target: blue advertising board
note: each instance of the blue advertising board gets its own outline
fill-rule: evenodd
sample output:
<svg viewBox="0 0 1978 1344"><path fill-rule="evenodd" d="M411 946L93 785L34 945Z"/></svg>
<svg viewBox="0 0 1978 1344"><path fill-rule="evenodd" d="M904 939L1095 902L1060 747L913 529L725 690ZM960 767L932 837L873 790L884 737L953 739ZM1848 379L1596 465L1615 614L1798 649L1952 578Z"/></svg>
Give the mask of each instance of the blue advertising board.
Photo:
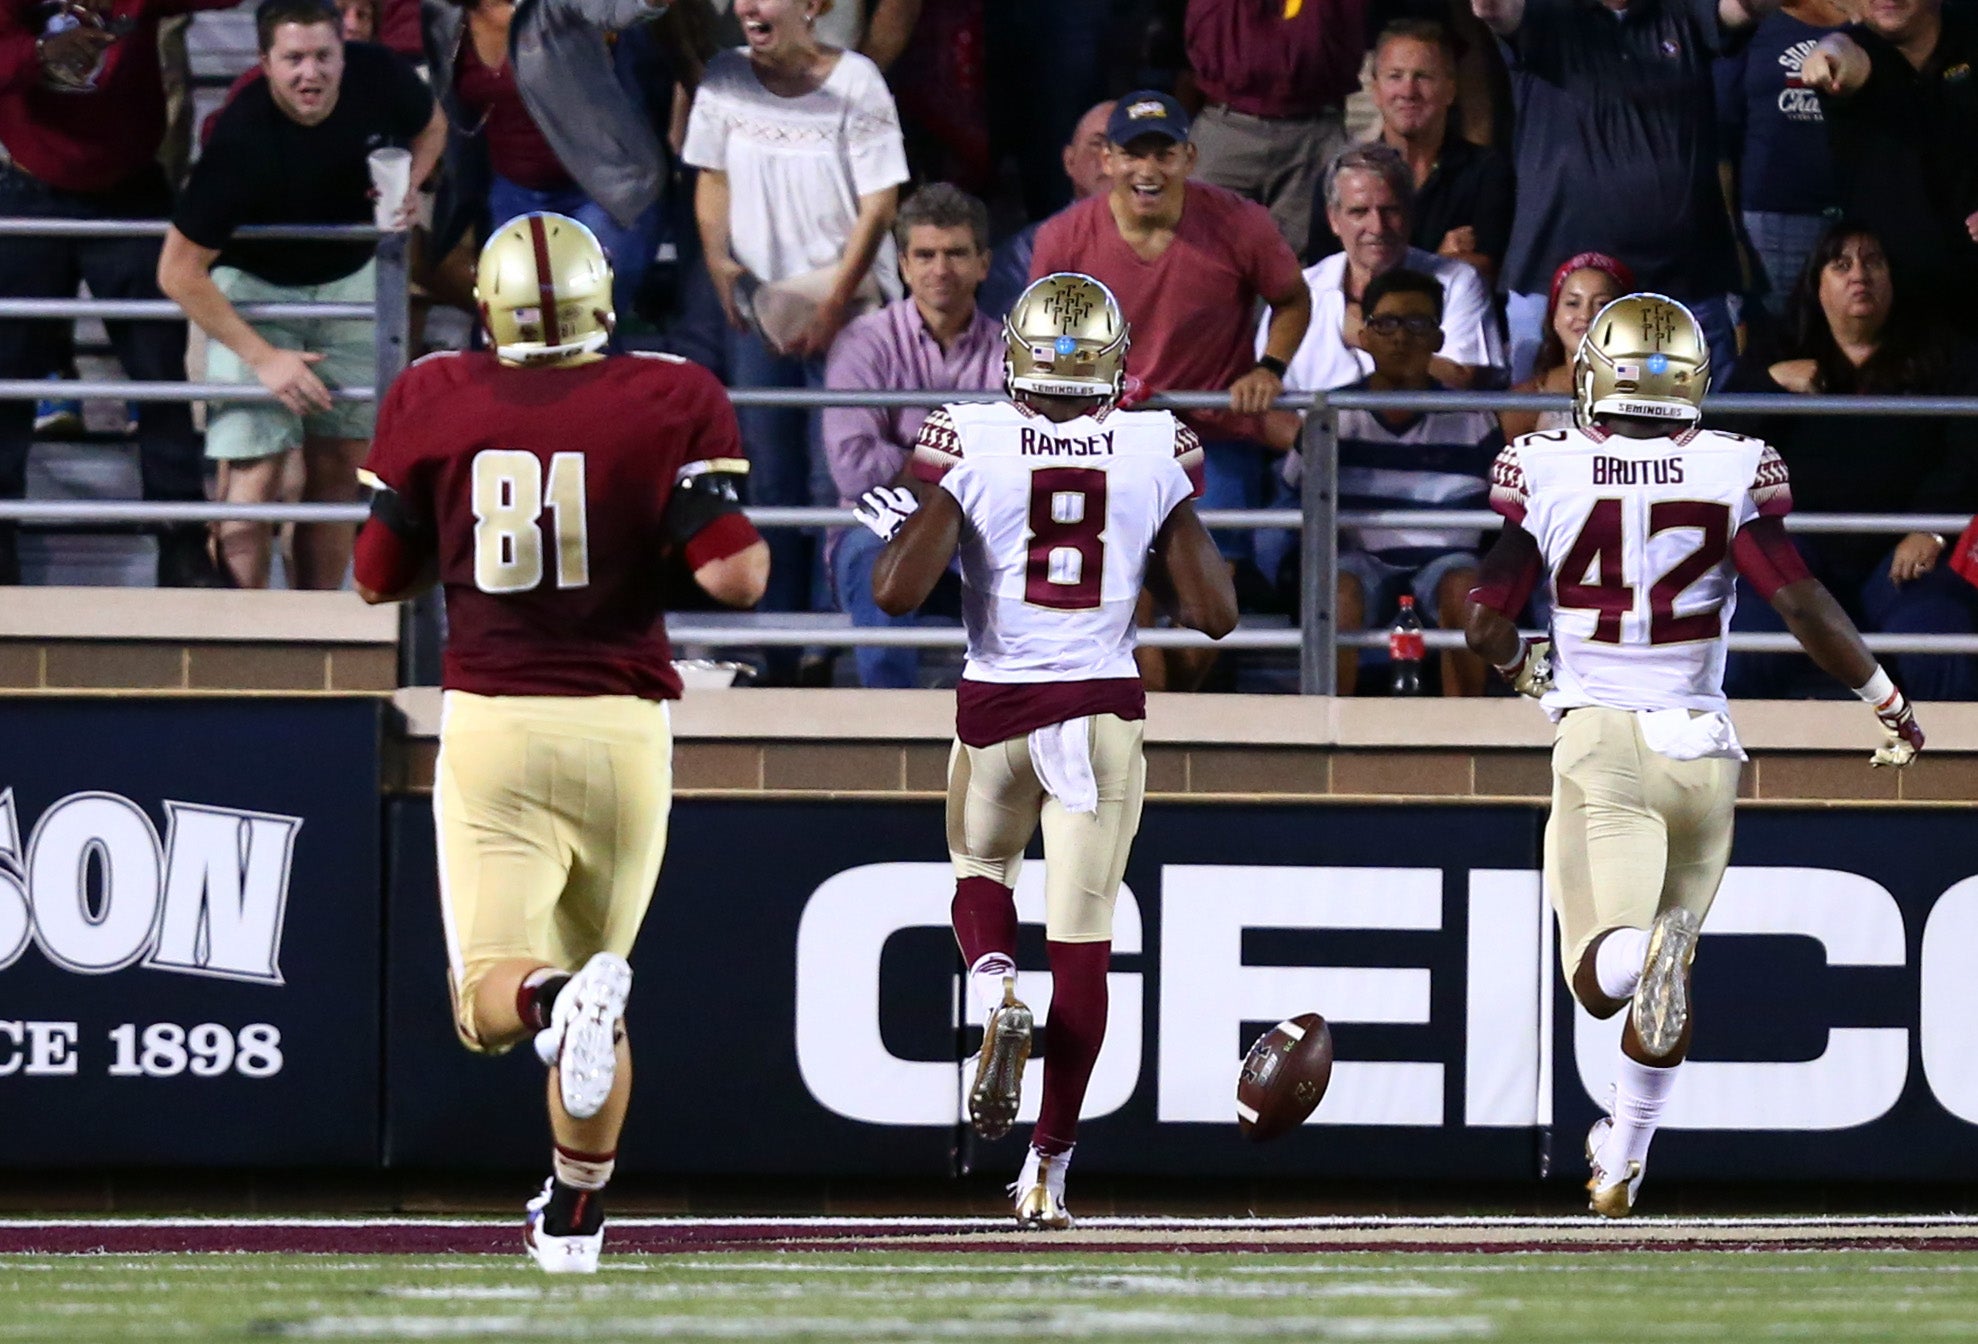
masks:
<svg viewBox="0 0 1978 1344"><path fill-rule="evenodd" d="M8 1165L37 1167L374 1165L378 1157L381 940L379 770L381 703L362 698L22 698L0 698L0 1095Z"/></svg>

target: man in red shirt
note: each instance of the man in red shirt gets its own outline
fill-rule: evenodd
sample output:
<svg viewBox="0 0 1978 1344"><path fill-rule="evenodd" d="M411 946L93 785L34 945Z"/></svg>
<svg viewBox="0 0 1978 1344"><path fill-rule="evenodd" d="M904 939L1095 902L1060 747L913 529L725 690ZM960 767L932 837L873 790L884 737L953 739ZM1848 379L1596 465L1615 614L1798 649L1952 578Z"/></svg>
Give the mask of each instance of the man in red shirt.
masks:
<svg viewBox="0 0 1978 1344"><path fill-rule="evenodd" d="M554 1174L529 1207L525 1244L549 1273L595 1272L602 1241L601 1191L611 1175L631 1084L623 1017L632 974L627 961L661 867L670 799L670 739L664 702L681 695L662 616L669 592L693 588L729 607L753 606L768 580L768 550L737 504L736 480L747 471L735 415L713 375L675 356L602 354L613 324L611 269L591 231L566 216L531 213L501 228L482 251L475 287L494 353L432 355L406 370L384 400L363 477L378 492L355 552L357 591L369 602L398 600L442 583L449 624L440 755L435 784L441 894L457 1032L471 1050L498 1054L529 1038L554 1075L549 1092Z"/></svg>
<svg viewBox="0 0 1978 1344"><path fill-rule="evenodd" d="M1058 271L1084 272L1116 295L1133 335L1127 371L1153 391L1228 390L1229 410L1181 412L1205 444L1205 481L1201 501L1204 508L1257 508L1278 497L1277 456L1263 446L1262 415L1282 392L1284 369L1302 341L1311 317L1311 298L1296 257L1263 207L1221 187L1189 179L1198 161L1185 110L1168 94L1143 89L1120 98L1108 124L1107 193L1080 201L1047 221L1039 231L1031 266L1033 280ZM1164 663L1149 649L1140 664L1150 689L1191 689L1207 671L1214 653L1200 650ZM1256 562L1258 549L1249 531L1215 533L1220 551L1234 566ZM1264 354L1256 356L1254 314L1260 298L1269 308Z"/></svg>
<svg viewBox="0 0 1978 1344"><path fill-rule="evenodd" d="M160 19L191 11L225 8L235 0L0 0L0 195L0 217L159 219L172 213L171 192L157 158L167 122L157 37ZM72 299L85 280L94 298L106 300L160 299L154 276L161 243L155 238L100 239L20 237L0 245L0 298ZM202 456L186 402L149 402L138 413L143 495L149 500L203 501ZM183 323L112 321L105 325L119 361L133 380L184 380L186 335ZM70 347L66 322L0 321L0 379L43 379L66 366ZM212 586L220 582L206 551L203 525L169 528L160 538L158 578L161 585ZM0 400L0 498L22 498L33 423L32 403ZM0 583L19 582L14 526L0 523Z"/></svg>

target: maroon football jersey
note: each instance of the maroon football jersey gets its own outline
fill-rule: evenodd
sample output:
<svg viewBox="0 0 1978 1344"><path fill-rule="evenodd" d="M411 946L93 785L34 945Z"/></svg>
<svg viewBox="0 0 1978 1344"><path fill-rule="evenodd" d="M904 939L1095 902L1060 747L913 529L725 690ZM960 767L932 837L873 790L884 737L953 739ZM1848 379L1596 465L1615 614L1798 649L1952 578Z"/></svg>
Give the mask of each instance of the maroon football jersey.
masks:
<svg viewBox="0 0 1978 1344"><path fill-rule="evenodd" d="M399 493L408 516L432 527L449 626L442 685L482 695L630 695L667 700L681 693L662 616L662 515L678 480L712 462L741 471L743 454L736 417L718 381L702 367L670 356L619 355L576 366L531 368L501 365L491 353L430 355L397 378L381 406L364 476Z"/></svg>

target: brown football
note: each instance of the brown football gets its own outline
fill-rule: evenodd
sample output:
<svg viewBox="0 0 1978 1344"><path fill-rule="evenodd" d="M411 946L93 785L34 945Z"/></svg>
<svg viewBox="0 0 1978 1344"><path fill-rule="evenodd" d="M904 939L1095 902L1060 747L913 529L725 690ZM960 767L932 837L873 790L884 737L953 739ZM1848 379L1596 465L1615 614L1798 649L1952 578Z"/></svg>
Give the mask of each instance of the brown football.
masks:
<svg viewBox="0 0 1978 1344"><path fill-rule="evenodd" d="M1236 1106L1239 1126L1245 1137L1258 1142L1276 1138L1297 1128L1314 1111L1326 1092L1333 1063L1333 1044L1326 1021L1317 1013L1307 1013L1281 1023L1261 1035L1247 1053L1237 1085Z"/></svg>

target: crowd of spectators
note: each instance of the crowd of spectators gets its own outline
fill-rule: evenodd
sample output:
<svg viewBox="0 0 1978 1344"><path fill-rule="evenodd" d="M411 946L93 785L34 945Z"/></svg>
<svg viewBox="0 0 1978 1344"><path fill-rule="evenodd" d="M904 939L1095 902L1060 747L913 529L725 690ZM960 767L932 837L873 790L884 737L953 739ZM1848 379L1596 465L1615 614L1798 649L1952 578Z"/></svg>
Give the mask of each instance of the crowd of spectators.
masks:
<svg viewBox="0 0 1978 1344"><path fill-rule="evenodd" d="M368 219L364 159L382 145L414 153L417 281L433 302L471 305L460 270L488 230L526 210L557 209L590 225L614 257L620 341L686 353L738 388L985 389L998 382L997 321L1028 278L1062 268L1095 274L1118 294L1133 329L1130 389L1226 392L1227 406L1186 413L1205 442L1205 507L1283 506L1298 498L1300 417L1272 406L1279 393L1376 387L1568 392L1572 349L1603 302L1637 287L1682 299L1705 326L1717 388L1874 395L1969 392L1978 309L1978 27L1969 0L1176 0L262 0L259 65L231 89L189 180L177 179L170 27L230 0L0 0L0 216L172 220L167 239L12 238L0 254L0 298L177 298L207 338L209 379L261 383L277 401L212 406L203 454L185 403L141 401L133 425L147 499L273 499L298 447L305 499L353 499L369 412L331 394L369 376L364 324L243 321L238 303L368 296L369 247L239 241L240 225ZM1793 469L1798 508L1968 514L1978 502L1978 420L1780 416L1760 426ZM756 505L841 504L900 470L922 411L742 408ZM1563 413L1343 414L1341 497L1458 501L1486 471L1491 440L1564 424ZM1941 562L1946 539L1924 533L1802 539L1810 560L1871 630L1969 632L1978 595ZM1342 535L1341 623L1379 623L1401 591L1445 625L1476 539ZM771 609L889 622L870 602L861 535L775 531ZM177 527L160 536L160 584L269 582L267 529ZM1292 535L1222 529L1216 538L1253 610L1290 605ZM0 378L50 378L71 365L72 323L0 319ZM133 380L183 378L186 328L170 322L108 322L112 353ZM31 402L0 401L0 498L21 496L35 425ZM1897 663L1924 698L1978 695L1978 659L1912 656ZM335 586L349 538L297 534L289 583ZM927 674L909 650L856 656L864 685L911 685ZM1210 660L1147 654L1142 669L1154 687L1214 684ZM1736 659L1734 690L1797 693L1789 664ZM822 681L830 659L792 654L763 665L771 681ZM1480 668L1446 659L1436 679L1450 695L1482 690ZM0 524L0 582L19 581L14 530Z"/></svg>

